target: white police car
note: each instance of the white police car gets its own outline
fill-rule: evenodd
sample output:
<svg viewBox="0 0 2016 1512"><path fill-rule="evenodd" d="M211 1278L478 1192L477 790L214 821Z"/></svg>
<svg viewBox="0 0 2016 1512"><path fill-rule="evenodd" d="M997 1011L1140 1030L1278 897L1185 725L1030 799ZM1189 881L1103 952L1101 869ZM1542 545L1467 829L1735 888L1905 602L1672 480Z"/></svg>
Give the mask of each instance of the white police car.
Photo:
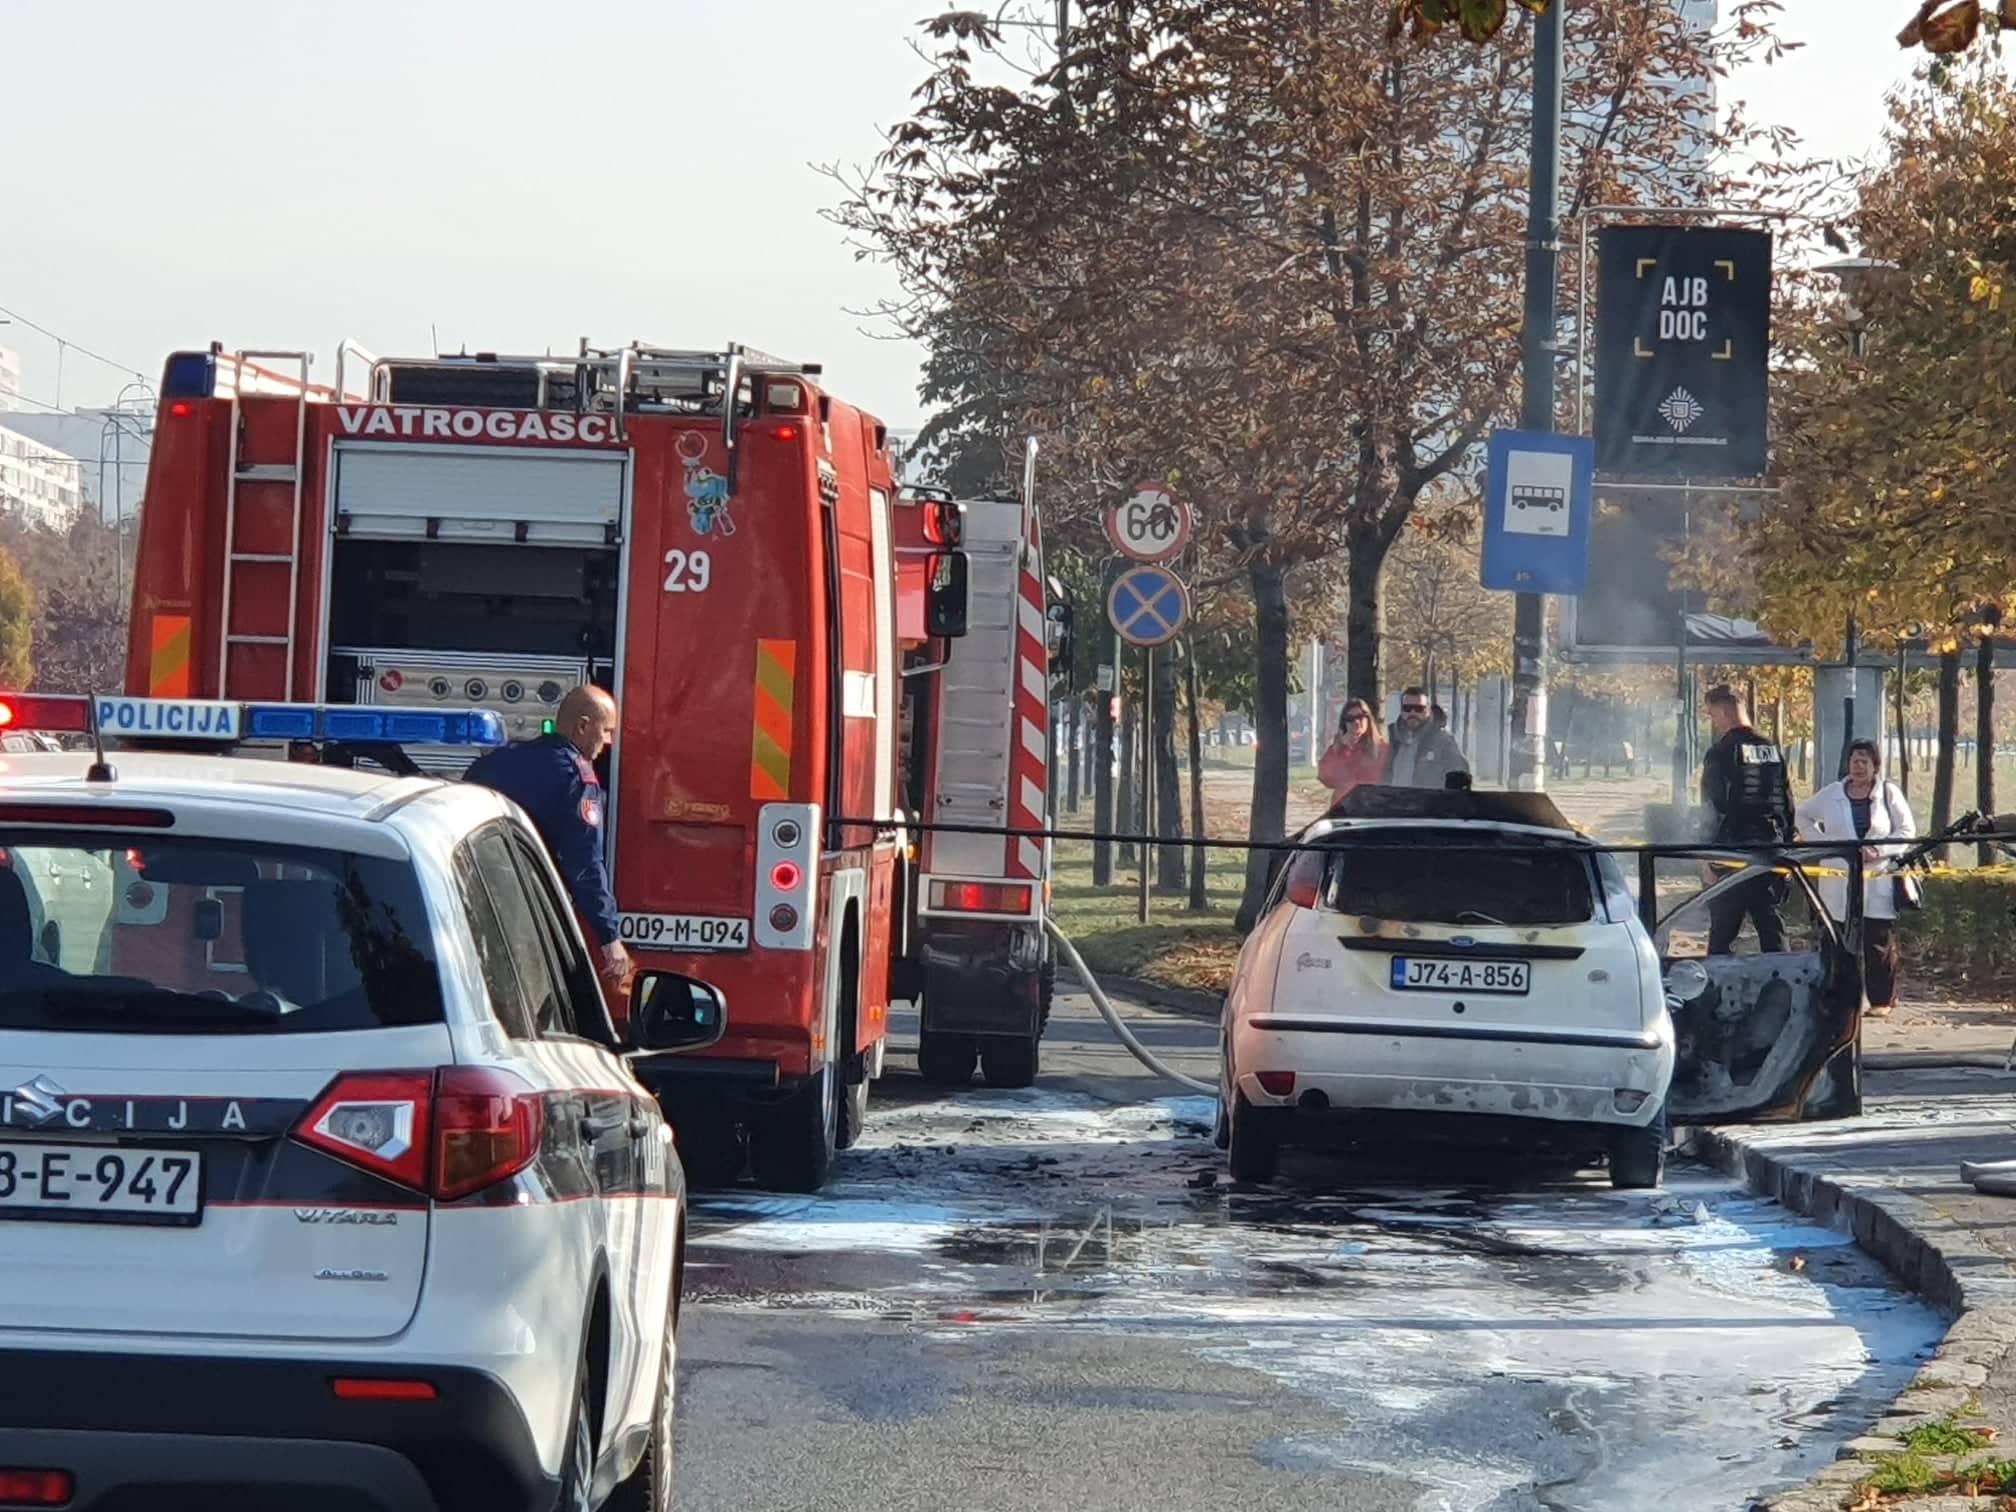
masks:
<svg viewBox="0 0 2016 1512"><path fill-rule="evenodd" d="M619 1044L559 877L520 810L476 786L215 753L132 751L0 755L0 1297L0 1504L74 1508L663 1509L671 1504L675 1348L687 1194L669 1128L625 1057L711 1043L725 1011L713 990L670 973L640 973L630 1016L637 1050ZM501 744L501 724L486 711L434 716L437 728L393 731L378 711L0 696L0 726L128 731L154 738L429 739Z"/></svg>

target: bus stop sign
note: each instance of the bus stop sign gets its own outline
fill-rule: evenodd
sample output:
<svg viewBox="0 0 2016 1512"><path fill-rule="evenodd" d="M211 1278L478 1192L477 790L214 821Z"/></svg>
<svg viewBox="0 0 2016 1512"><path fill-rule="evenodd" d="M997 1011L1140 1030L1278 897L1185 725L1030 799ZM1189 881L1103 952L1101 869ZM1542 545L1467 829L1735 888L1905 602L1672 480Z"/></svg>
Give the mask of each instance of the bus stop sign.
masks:
<svg viewBox="0 0 2016 1512"><path fill-rule="evenodd" d="M1487 450L1487 480L1480 580L1485 588L1541 594L1578 595L1587 587L1591 517L1593 512L1594 443L1587 437L1501 430L1493 432Z"/></svg>

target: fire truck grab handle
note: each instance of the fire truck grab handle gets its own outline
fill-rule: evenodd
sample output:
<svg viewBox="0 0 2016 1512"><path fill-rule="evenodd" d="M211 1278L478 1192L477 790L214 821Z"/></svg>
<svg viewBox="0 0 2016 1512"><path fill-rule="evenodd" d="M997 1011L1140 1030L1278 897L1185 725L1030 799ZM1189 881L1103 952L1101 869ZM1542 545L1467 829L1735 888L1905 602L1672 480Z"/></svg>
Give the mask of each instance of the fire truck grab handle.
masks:
<svg viewBox="0 0 2016 1512"><path fill-rule="evenodd" d="M366 386L362 397L368 401L375 401L377 397L375 390L379 359L351 338L345 338L337 350L335 374L335 396L339 402L349 397L345 385L346 357L354 356L362 361L366 369Z"/></svg>
<svg viewBox="0 0 2016 1512"><path fill-rule="evenodd" d="M623 348L618 358L616 392L612 424L613 434L619 442L627 439L624 420L626 400L630 385L635 349L634 344Z"/></svg>
<svg viewBox="0 0 2016 1512"><path fill-rule="evenodd" d="M724 371L724 389L722 405L723 440L731 465L729 471L729 492L733 495L735 470L732 466L736 444L735 424L737 399L742 374L743 358L738 344L731 343Z"/></svg>

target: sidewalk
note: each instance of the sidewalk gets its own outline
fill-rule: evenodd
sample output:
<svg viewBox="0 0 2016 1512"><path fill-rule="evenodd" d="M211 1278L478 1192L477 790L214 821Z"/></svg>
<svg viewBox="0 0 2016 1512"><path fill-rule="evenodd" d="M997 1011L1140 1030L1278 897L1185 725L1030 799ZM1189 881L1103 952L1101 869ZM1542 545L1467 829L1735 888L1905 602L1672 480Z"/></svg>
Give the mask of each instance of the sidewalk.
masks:
<svg viewBox="0 0 2016 1512"><path fill-rule="evenodd" d="M1830 1512L1904 1504L1922 1512L2016 1507L2016 1199L1983 1196L1958 1179L1961 1161L2016 1158L2016 1076L1998 1070L2016 1032L2016 1011L2001 1003L1927 1001L1865 1026L1865 1116L1852 1121L1694 1131L1688 1141L1695 1154L1743 1177L1757 1190L1810 1217L1852 1229L1860 1246L1956 1320L1946 1340L1882 1420L1809 1484L1759 1505L1768 1512Z"/></svg>

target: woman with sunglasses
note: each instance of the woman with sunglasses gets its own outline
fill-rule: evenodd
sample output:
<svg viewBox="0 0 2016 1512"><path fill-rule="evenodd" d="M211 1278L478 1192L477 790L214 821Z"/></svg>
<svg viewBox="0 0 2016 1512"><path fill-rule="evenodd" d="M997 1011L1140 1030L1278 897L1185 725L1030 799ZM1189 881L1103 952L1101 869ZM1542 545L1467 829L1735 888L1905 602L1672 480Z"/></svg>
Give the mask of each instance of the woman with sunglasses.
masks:
<svg viewBox="0 0 2016 1512"><path fill-rule="evenodd" d="M1363 699L1353 698L1342 707L1336 736L1318 764L1319 779L1330 788L1333 807L1359 784L1380 782L1386 759L1386 748L1368 704Z"/></svg>

